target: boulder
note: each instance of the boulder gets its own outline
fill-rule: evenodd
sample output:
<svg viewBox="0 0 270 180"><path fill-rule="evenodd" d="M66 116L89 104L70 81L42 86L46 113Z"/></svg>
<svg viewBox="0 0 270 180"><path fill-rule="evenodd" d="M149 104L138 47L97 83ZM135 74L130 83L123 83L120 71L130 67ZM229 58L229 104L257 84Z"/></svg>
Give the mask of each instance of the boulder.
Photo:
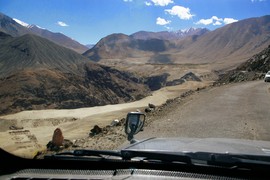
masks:
<svg viewBox="0 0 270 180"><path fill-rule="evenodd" d="M149 103L148 106L150 108L155 109L157 107L153 104Z"/></svg>
<svg viewBox="0 0 270 180"><path fill-rule="evenodd" d="M90 130L90 134L88 135L93 136L94 136L102 132L102 129L97 125L96 124L93 128L93 129Z"/></svg>
<svg viewBox="0 0 270 180"><path fill-rule="evenodd" d="M112 127L116 126L120 126L121 125L119 120L117 119L116 119L112 121L111 124Z"/></svg>
<svg viewBox="0 0 270 180"><path fill-rule="evenodd" d="M55 146L59 146L57 147L63 146L64 137L63 136L62 132L60 128L56 128L53 135L52 140L52 144Z"/></svg>

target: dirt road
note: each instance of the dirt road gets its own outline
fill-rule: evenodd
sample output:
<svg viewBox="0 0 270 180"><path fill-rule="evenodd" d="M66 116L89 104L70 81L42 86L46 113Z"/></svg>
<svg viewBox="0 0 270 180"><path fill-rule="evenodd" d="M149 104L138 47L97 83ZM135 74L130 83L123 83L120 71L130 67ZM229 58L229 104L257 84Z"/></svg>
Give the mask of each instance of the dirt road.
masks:
<svg viewBox="0 0 270 180"><path fill-rule="evenodd" d="M134 136L138 139L141 139L151 137L193 137L204 138L208 137L227 138L253 139L256 140L270 140L270 91L269 93L270 84L259 81L254 81L230 85L220 87L216 87L206 91L202 91L189 97L189 98L184 104L174 107L172 111L161 116L144 128L144 131Z"/></svg>

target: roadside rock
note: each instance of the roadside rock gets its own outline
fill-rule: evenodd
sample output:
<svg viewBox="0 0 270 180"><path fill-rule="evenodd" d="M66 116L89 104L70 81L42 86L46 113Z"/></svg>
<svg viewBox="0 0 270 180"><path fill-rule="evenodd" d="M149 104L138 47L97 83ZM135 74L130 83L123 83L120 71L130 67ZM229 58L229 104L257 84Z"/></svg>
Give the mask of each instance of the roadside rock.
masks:
<svg viewBox="0 0 270 180"><path fill-rule="evenodd" d="M59 151L73 146L73 142L67 139L64 139L62 144L61 146L57 146L52 143L52 141L49 141L47 145L47 150L50 151Z"/></svg>
<svg viewBox="0 0 270 180"><path fill-rule="evenodd" d="M64 138L62 132L60 128L56 128L53 135L52 139L52 143L54 146L58 146L59 147L63 145L63 142Z"/></svg>
<svg viewBox="0 0 270 180"><path fill-rule="evenodd" d="M25 129L21 126L15 125L13 125L8 128L11 130L20 130Z"/></svg>
<svg viewBox="0 0 270 180"><path fill-rule="evenodd" d="M73 144L70 140L66 139L64 139L63 134L60 128L56 128L54 131L54 133L51 141L48 142L47 146L47 150L50 151L59 151L72 146Z"/></svg>
<svg viewBox="0 0 270 180"><path fill-rule="evenodd" d="M113 126L111 127L116 126L120 126L121 124L119 120L117 119L116 119L112 121L110 126Z"/></svg>
<svg viewBox="0 0 270 180"><path fill-rule="evenodd" d="M153 104L149 103L148 106L150 108L156 109L155 108L157 107Z"/></svg>
<svg viewBox="0 0 270 180"><path fill-rule="evenodd" d="M93 129L90 130L89 136L91 137L101 133L102 131L102 129L97 125L96 124L93 128Z"/></svg>

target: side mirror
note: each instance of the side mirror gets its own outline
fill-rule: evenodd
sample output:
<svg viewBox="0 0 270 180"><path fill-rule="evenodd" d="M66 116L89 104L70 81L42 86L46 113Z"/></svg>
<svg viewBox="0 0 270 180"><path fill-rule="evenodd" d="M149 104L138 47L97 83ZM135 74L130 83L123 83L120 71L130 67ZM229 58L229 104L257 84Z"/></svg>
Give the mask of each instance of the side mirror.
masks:
<svg viewBox="0 0 270 180"><path fill-rule="evenodd" d="M132 142L130 143L134 142L133 138L135 134L136 134L140 131L141 131L144 125L145 119L145 114L138 112L131 112L127 114L125 128L125 132L128 136L128 140Z"/></svg>

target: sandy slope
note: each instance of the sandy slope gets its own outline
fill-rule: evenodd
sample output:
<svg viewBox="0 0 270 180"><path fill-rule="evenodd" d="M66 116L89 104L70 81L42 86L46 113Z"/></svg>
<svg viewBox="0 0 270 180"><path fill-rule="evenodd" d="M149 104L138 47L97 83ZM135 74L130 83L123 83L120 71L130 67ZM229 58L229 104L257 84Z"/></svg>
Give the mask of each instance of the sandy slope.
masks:
<svg viewBox="0 0 270 180"><path fill-rule="evenodd" d="M152 93L152 96L147 97L139 101L121 104L101 106L96 107L67 110L44 110L26 111L10 115L2 116L0 118L0 147L14 154L25 157L33 157L37 152L46 148L46 144L51 140L54 130L58 127L62 128L64 138L71 140L88 137L90 129L95 125L102 127L110 124L113 119L120 119L126 116L129 111L134 111L137 109L144 110L148 103L152 103L158 106L166 102L166 100L179 96L182 93L188 90L207 86L210 82L187 82L181 85L170 87L166 87ZM23 129L15 130L9 130L12 125L19 127L23 127Z"/></svg>

